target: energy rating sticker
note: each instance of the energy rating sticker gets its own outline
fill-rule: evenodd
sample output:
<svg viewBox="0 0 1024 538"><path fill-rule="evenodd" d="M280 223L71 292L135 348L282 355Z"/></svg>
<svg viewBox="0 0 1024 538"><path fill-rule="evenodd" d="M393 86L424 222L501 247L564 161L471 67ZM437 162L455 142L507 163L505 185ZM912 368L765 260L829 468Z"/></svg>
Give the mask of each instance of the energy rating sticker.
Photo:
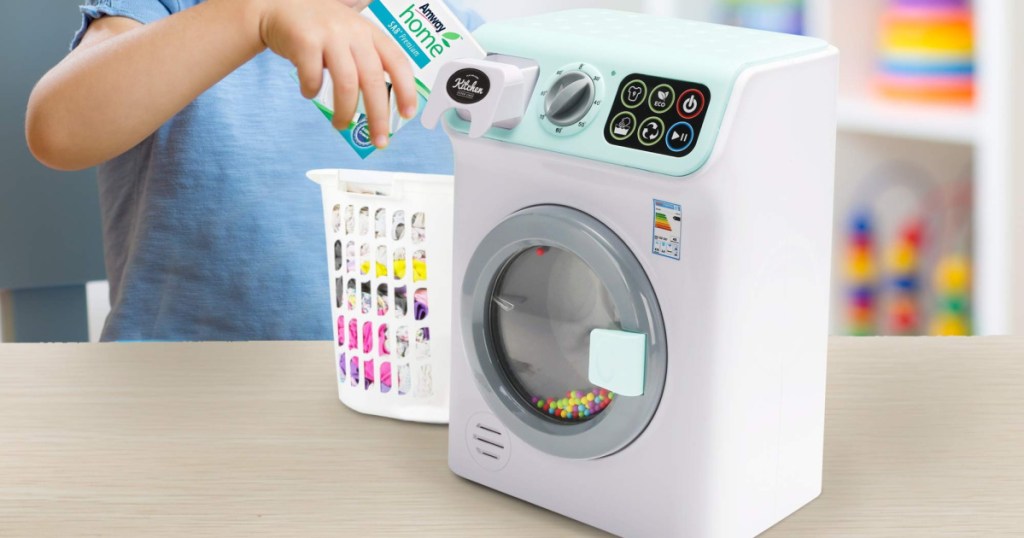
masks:
<svg viewBox="0 0 1024 538"><path fill-rule="evenodd" d="M659 200L654 200L653 231L653 239L652 252L657 255L677 260L681 258L680 244L681 240L681 205Z"/></svg>

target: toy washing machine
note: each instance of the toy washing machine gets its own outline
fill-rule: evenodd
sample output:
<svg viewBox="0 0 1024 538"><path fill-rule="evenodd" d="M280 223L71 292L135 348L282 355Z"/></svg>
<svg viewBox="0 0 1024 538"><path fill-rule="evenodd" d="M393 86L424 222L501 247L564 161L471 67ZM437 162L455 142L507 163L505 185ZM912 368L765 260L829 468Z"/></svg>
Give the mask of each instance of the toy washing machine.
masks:
<svg viewBox="0 0 1024 538"><path fill-rule="evenodd" d="M760 533L815 498L821 490L829 280L833 197L837 50L817 39L603 10L575 10L485 25L475 35L492 56L446 64L423 117L428 126L443 118L455 150L454 303L449 466L458 475L615 534L630 536L750 536Z"/></svg>

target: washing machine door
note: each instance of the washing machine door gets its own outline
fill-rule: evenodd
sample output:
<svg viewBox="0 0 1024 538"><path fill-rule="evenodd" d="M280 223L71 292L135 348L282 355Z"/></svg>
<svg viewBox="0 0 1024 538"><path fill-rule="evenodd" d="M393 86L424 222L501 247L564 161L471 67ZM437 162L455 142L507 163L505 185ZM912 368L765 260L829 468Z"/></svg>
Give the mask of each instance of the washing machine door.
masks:
<svg viewBox="0 0 1024 538"><path fill-rule="evenodd" d="M527 208L507 218L485 237L470 260L461 290L463 335L476 380L491 409L517 436L539 450L561 457L583 459L602 457L623 449L643 432L656 410L664 388L667 352L663 319L653 287L635 255L615 233L591 216L569 207L549 205Z"/></svg>

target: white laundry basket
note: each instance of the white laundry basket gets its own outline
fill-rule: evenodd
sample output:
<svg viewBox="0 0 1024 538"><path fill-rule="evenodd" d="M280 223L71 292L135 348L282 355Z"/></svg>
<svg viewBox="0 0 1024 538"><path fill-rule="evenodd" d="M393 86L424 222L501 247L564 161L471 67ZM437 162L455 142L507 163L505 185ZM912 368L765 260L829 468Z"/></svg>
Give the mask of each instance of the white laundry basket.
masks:
<svg viewBox="0 0 1024 538"><path fill-rule="evenodd" d="M418 422L448 423L452 298L453 177L447 176L349 170L313 170L306 175L321 186L325 217L336 369L341 402L359 412Z"/></svg>

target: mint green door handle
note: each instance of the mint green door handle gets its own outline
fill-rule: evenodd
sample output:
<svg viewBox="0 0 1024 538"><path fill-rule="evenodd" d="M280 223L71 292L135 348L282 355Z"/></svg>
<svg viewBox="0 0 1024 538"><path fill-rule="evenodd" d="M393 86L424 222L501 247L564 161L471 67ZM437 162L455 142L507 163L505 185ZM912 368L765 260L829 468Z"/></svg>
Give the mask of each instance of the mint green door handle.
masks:
<svg viewBox="0 0 1024 538"><path fill-rule="evenodd" d="M647 347L646 334L604 329L593 329L590 334L589 367L589 381L599 387L604 388L620 396L640 396L644 393Z"/></svg>

